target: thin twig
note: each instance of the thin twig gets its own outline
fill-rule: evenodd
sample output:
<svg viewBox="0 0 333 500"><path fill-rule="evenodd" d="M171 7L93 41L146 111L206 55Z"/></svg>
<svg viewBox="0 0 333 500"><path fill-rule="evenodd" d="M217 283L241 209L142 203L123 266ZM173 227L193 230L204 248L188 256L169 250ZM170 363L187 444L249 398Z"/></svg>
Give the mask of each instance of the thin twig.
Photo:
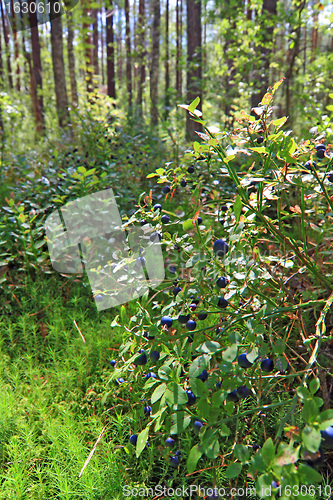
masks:
<svg viewBox="0 0 333 500"><path fill-rule="evenodd" d="M86 342L84 337L79 328L76 322L76 320L74 320L74 323L84 343Z"/></svg>
<svg viewBox="0 0 333 500"><path fill-rule="evenodd" d="M90 453L85 463L80 472L79 477L80 478L86 467L90 461L92 457L99 442L103 436L106 429L106 426L105 426L99 436Z"/></svg>

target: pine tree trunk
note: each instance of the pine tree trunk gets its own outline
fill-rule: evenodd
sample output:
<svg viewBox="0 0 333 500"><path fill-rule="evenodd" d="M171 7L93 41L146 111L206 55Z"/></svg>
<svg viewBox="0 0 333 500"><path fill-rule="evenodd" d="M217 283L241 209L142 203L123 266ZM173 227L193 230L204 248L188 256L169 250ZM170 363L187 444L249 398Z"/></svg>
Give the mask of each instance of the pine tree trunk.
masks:
<svg viewBox="0 0 333 500"><path fill-rule="evenodd" d="M56 105L59 124L61 128L66 126L69 122L68 99L67 94L64 63L63 52L62 16L53 13L53 6L56 0L50 0L51 11L50 13L51 35L51 46L53 71L56 99Z"/></svg>
<svg viewBox="0 0 333 500"><path fill-rule="evenodd" d="M126 57L126 78L127 82L128 104L129 111L131 114L132 106L132 78L131 55L131 47L130 24L130 15L129 0L125 0L125 24L126 22L125 31Z"/></svg>
<svg viewBox="0 0 333 500"><path fill-rule="evenodd" d="M42 90L42 73L41 64L40 45L37 21L36 13L30 11L33 10L29 8L29 18L31 37L32 58L31 71L31 90L37 133L45 134L44 112ZM34 0L29 0L29 6L34 3Z"/></svg>
<svg viewBox="0 0 333 500"><path fill-rule="evenodd" d="M93 34L92 38L93 48L92 54L93 60L94 73L95 75L99 75L98 53L98 41L99 43L98 34L98 15L99 9L94 9L92 12L93 30Z"/></svg>
<svg viewBox="0 0 333 500"><path fill-rule="evenodd" d="M72 15L72 11L66 11L67 19L67 28L68 32L67 49L68 67L69 71L71 94L71 101L73 107L77 106L78 102L77 86L75 70L74 42L74 33Z"/></svg>
<svg viewBox="0 0 333 500"><path fill-rule="evenodd" d="M181 98L182 94L182 71L181 64L182 42L182 0L176 0L176 89L178 97Z"/></svg>
<svg viewBox="0 0 333 500"><path fill-rule="evenodd" d="M137 30L139 38L138 47L139 71L139 80L138 85L137 102L138 114L141 118L143 114L142 106L143 102L143 90L145 82L145 46L144 48L145 40L144 32L145 28L145 4L144 0L139 0L138 26Z"/></svg>
<svg viewBox="0 0 333 500"><path fill-rule="evenodd" d="M91 22L90 11L87 5L84 9L84 17L85 19L83 24L84 36L85 51L86 71L86 84L87 92L90 93L93 91L93 77L92 79L93 71L93 64L92 49L91 26Z"/></svg>
<svg viewBox="0 0 333 500"><path fill-rule="evenodd" d="M190 104L196 97L200 97L200 103L196 109L202 110L202 49L201 26L201 0L187 0L187 103ZM187 113L186 128L186 136L188 140L193 140L196 136L194 132L195 130L199 131L203 129L201 126L190 119L189 115Z"/></svg>
<svg viewBox="0 0 333 500"><path fill-rule="evenodd" d="M158 87L159 65L159 52L160 30L160 0L153 0L152 6L153 8L153 16L152 39L152 55L151 59L150 80L150 88L151 110L151 126L157 126L158 122Z"/></svg>
<svg viewBox="0 0 333 500"><path fill-rule="evenodd" d="M113 3L111 0L110 5L110 11L106 13L106 33L107 55L107 92L109 97L116 99L115 78L115 60L114 39L113 16Z"/></svg>
<svg viewBox="0 0 333 500"><path fill-rule="evenodd" d="M19 53L19 46L17 34L17 27L16 16L14 8L14 0L11 0L11 4L12 20L13 27L14 49L14 56L16 68L16 89L20 92L21 85L20 84L20 74Z"/></svg>
<svg viewBox="0 0 333 500"><path fill-rule="evenodd" d="M164 115L166 120L169 114L170 106L170 74L169 51L169 0L166 0L165 21L165 51L166 49L165 58L165 113Z"/></svg>
<svg viewBox="0 0 333 500"><path fill-rule="evenodd" d="M253 81L260 82L260 85L254 88L255 89L251 96L251 108L258 106L267 90L269 83L269 74L270 62L272 50L270 46L273 42L273 32L276 21L277 7L277 0L263 0L262 15L261 13L262 23L262 41L258 47L258 51L261 55L260 62L261 60L261 67L254 70L252 77ZM257 21L260 22L260 17Z"/></svg>
<svg viewBox="0 0 333 500"><path fill-rule="evenodd" d="M3 7L2 0L0 2L1 10L1 14L3 27L5 46L5 50L7 61L8 78L9 86L12 90L13 86L12 71L11 65L10 52L9 35L8 31L7 18Z"/></svg>

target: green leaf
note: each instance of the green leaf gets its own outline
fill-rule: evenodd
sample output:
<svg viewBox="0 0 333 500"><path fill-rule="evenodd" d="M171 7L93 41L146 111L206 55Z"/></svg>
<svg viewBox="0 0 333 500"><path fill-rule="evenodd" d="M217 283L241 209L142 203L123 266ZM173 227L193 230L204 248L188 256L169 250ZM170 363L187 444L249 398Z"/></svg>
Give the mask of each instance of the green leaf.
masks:
<svg viewBox="0 0 333 500"><path fill-rule="evenodd" d="M319 448L321 440L321 436L320 431L308 425L303 429L302 434L302 439L305 446L307 450L313 453L317 452Z"/></svg>
<svg viewBox="0 0 333 500"><path fill-rule="evenodd" d="M248 149L251 150L260 154L263 153L268 153L268 151L266 147L252 147Z"/></svg>
<svg viewBox="0 0 333 500"><path fill-rule="evenodd" d="M249 459L249 452L248 448L244 445L240 444L236 444L234 449L234 453L235 457L243 463L247 462Z"/></svg>
<svg viewBox="0 0 333 500"><path fill-rule="evenodd" d="M199 356L194 360L189 369L189 376L190 378L194 378L198 376L203 370L208 368L208 365L209 359L208 355L204 354L204 355Z"/></svg>
<svg viewBox="0 0 333 500"><path fill-rule="evenodd" d="M234 212L236 219L236 221L237 225L240 219L242 208L242 203L241 199L239 195L237 195L234 205Z"/></svg>
<svg viewBox="0 0 333 500"><path fill-rule="evenodd" d="M198 460L201 458L203 452L202 451L200 445L194 445L190 451L190 452L187 459L187 469L189 473L193 473L196 469Z"/></svg>
<svg viewBox="0 0 333 500"><path fill-rule="evenodd" d="M203 381L199 379L195 378L194 379L190 379L190 383L191 389L197 397L203 398L207 398L209 396L209 392L208 389Z"/></svg>
<svg viewBox="0 0 333 500"><path fill-rule="evenodd" d="M318 416L318 408L314 400L312 399L306 399L304 402L302 412L302 416L306 423L310 424L316 421Z"/></svg>
<svg viewBox="0 0 333 500"><path fill-rule="evenodd" d="M167 387L165 383L163 383L156 387L151 397L151 403L153 404L159 400L165 392Z"/></svg>
<svg viewBox="0 0 333 500"><path fill-rule="evenodd" d="M309 389L312 395L313 395L317 392L320 387L320 382L319 378L316 377L312 379L309 384Z"/></svg>
<svg viewBox="0 0 333 500"><path fill-rule="evenodd" d="M215 353L219 350L221 349L221 345L217 342L213 341L205 341L198 349L205 353L209 354L210 353L214 354Z"/></svg>
<svg viewBox="0 0 333 500"><path fill-rule="evenodd" d="M194 111L197 107L200 102L200 98L198 97L196 97L191 103L188 107L188 111L192 113L194 112Z"/></svg>
<svg viewBox="0 0 333 500"><path fill-rule="evenodd" d="M272 124L277 127L277 130L283 126L286 121L287 121L288 117L282 117L278 119L272 121Z"/></svg>
<svg viewBox="0 0 333 500"><path fill-rule="evenodd" d="M322 423L333 419L333 409L328 409L319 414L318 422Z"/></svg>
<svg viewBox="0 0 333 500"><path fill-rule="evenodd" d="M148 437L149 427L148 425L138 436L136 447L136 456L138 459L141 454L146 445Z"/></svg>
<svg viewBox="0 0 333 500"><path fill-rule="evenodd" d="M242 469L242 464L238 462L234 462L236 463L231 464L226 468L225 472L225 476L230 479L237 477L240 473Z"/></svg>
<svg viewBox="0 0 333 500"><path fill-rule="evenodd" d="M224 351L222 355L223 360L230 362L233 362L237 356L238 348L237 344L233 344Z"/></svg>
<svg viewBox="0 0 333 500"><path fill-rule="evenodd" d="M166 365L162 365L158 370L158 375L160 379L165 380L169 380L171 371L172 371L170 367Z"/></svg>
<svg viewBox="0 0 333 500"><path fill-rule="evenodd" d="M182 223L182 226L184 231L189 231L187 230L193 229L194 226L192 218L187 220Z"/></svg>
<svg viewBox="0 0 333 500"><path fill-rule="evenodd" d="M318 483L322 482L323 478L319 472L313 468L307 465L300 463L298 466L298 475L300 483L301 484L309 484ZM314 498L312 495L312 499ZM301 497L302 499L303 500L303 497Z"/></svg>
<svg viewBox="0 0 333 500"><path fill-rule="evenodd" d="M165 398L167 402L171 405L176 405L183 404L187 403L188 398L186 393L184 389L177 384L176 382L173 382L169 384L165 393Z"/></svg>
<svg viewBox="0 0 333 500"><path fill-rule="evenodd" d="M180 412L173 413L171 417L172 426L170 430L170 434L179 434L185 430L189 425L191 422L191 416L183 411L178 411Z"/></svg>
<svg viewBox="0 0 333 500"><path fill-rule="evenodd" d="M260 452L260 454L266 464L266 465L270 465L271 463L275 458L275 447L272 438L268 438L265 442Z"/></svg>

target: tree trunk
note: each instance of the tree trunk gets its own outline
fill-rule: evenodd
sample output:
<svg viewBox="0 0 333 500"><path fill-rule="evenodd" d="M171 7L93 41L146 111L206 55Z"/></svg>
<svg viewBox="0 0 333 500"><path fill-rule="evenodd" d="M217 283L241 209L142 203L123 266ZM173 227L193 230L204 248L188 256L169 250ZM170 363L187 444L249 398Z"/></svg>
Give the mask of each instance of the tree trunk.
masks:
<svg viewBox="0 0 333 500"><path fill-rule="evenodd" d="M263 4L261 16L258 18L258 22L262 24L262 40L258 48L261 56L261 67L254 70L252 78L254 82L259 81L260 85L254 88L254 91L251 96L251 108L258 106L267 90L269 83L269 71L271 55L272 51L271 46L273 42L273 32L276 21L277 7L277 0L263 0Z"/></svg>
<svg viewBox="0 0 333 500"><path fill-rule="evenodd" d="M44 111L42 91L42 74L41 63L40 46L38 29L36 13L30 11L34 10L29 8L29 18L31 37L32 58L31 73L31 90L37 133L45 133ZM34 4L34 0L29 0L29 5Z"/></svg>
<svg viewBox="0 0 333 500"><path fill-rule="evenodd" d="M92 38L93 48L92 53L94 72L95 75L99 75L98 53L98 15L99 9L94 9L92 12L93 30L93 34Z"/></svg>
<svg viewBox="0 0 333 500"><path fill-rule="evenodd" d="M182 43L182 0L176 0L176 88L178 97L181 98L182 94L182 70L181 65Z"/></svg>
<svg viewBox="0 0 333 500"><path fill-rule="evenodd" d="M5 46L5 50L7 61L8 78L9 86L12 90L13 86L12 71L11 67L10 52L9 36L7 22L7 18L3 7L2 0L0 1L1 9L1 14L3 27Z"/></svg>
<svg viewBox="0 0 333 500"><path fill-rule="evenodd" d="M63 43L62 20L62 16L53 13L53 6L56 0L50 0L51 11L50 13L51 35L51 46L53 71L56 99L56 105L59 124L61 128L66 126L69 122L68 99L67 94L64 63L63 54Z"/></svg>
<svg viewBox="0 0 333 500"><path fill-rule="evenodd" d="M11 0L11 4L12 22L13 27L14 49L14 56L16 68L16 89L20 92L21 85L20 84L20 74L19 53L19 46L17 34L17 27L16 16L14 8L14 0Z"/></svg>
<svg viewBox="0 0 333 500"><path fill-rule="evenodd" d="M107 93L110 98L116 99L115 78L115 59L114 40L113 17L113 3L111 0L110 5L110 10L106 12L106 33L107 55Z"/></svg>
<svg viewBox="0 0 333 500"><path fill-rule="evenodd" d="M130 24L130 13L129 0L125 0L125 33L126 55L126 76L127 86L128 100L128 104L129 114L132 110L132 78L131 55L131 47Z"/></svg>
<svg viewBox="0 0 333 500"><path fill-rule="evenodd" d="M165 21L165 51L166 49L165 58L165 112L164 114L166 120L170 110L170 74L169 51L169 0L166 0Z"/></svg>
<svg viewBox="0 0 333 500"><path fill-rule="evenodd" d="M84 7L84 21L83 25L84 37L85 52L86 72L86 84L87 92L90 93L93 91L93 77L92 79L93 71L93 63L92 50L91 27L91 22L90 11L88 7Z"/></svg>
<svg viewBox="0 0 333 500"><path fill-rule="evenodd" d="M145 4L144 0L139 0L138 26L137 30L139 38L138 47L139 71L139 79L138 86L137 101L138 114L141 118L143 113L142 107L143 95L143 90L145 82L145 46L144 48L145 40L144 32L145 28Z"/></svg>
<svg viewBox="0 0 333 500"><path fill-rule="evenodd" d="M67 28L68 32L67 49L68 67L69 71L71 94L71 101L73 107L77 106L78 102L77 86L75 70L74 44L74 35L72 15L72 11L66 11L67 19Z"/></svg>
<svg viewBox="0 0 333 500"><path fill-rule="evenodd" d="M196 109L202 110L202 48L201 25L201 0L187 0L187 101L189 105L196 97L200 97L200 103ZM196 136L193 131L197 130L199 131L203 128L198 124L191 120L189 115L187 115L186 126L186 136L188 140L193 140Z"/></svg>
<svg viewBox="0 0 333 500"><path fill-rule="evenodd" d="M157 126L158 122L158 86L159 64L159 52L160 30L160 0L153 0L152 6L153 8L153 16L152 39L152 52L150 74L150 88L151 110L151 126Z"/></svg>

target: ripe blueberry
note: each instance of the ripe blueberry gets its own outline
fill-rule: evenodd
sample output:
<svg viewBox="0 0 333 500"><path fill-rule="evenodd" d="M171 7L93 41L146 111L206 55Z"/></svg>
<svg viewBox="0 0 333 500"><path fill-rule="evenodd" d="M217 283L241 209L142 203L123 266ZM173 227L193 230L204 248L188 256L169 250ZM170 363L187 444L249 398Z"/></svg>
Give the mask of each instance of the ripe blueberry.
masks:
<svg viewBox="0 0 333 500"><path fill-rule="evenodd" d="M187 170L189 174L190 172L190 174L194 173L195 170L193 166L189 166Z"/></svg>
<svg viewBox="0 0 333 500"><path fill-rule="evenodd" d="M227 253L229 249L229 246L224 240L220 239L219 239L214 242L213 247L214 254L218 256L219 257L224 257Z"/></svg>
<svg viewBox="0 0 333 500"><path fill-rule="evenodd" d="M196 397L192 391L191 390L187 390L186 392L188 399L187 403L189 406L194 404L196 401Z"/></svg>
<svg viewBox="0 0 333 500"><path fill-rule="evenodd" d="M165 194L169 193L171 190L169 186L165 186L162 188L162 192Z"/></svg>
<svg viewBox="0 0 333 500"><path fill-rule="evenodd" d="M153 206L154 211L158 210L161 211L162 209L162 205L158 203Z"/></svg>
<svg viewBox="0 0 333 500"><path fill-rule="evenodd" d="M161 221L161 222L165 224L169 222L170 220L169 216L165 214L163 216L162 214Z"/></svg>
<svg viewBox="0 0 333 500"><path fill-rule="evenodd" d="M103 295L99 294L95 296L95 302L99 303L103 301Z"/></svg>
<svg viewBox="0 0 333 500"><path fill-rule="evenodd" d="M161 325L164 326L164 325L168 328L170 328L172 325L172 320L171 318L167 316L163 316L161 319Z"/></svg>
<svg viewBox="0 0 333 500"><path fill-rule="evenodd" d="M239 398L237 394L237 390L236 389L231 392L229 393L228 394L226 399L228 400L226 401L237 402L239 401Z"/></svg>
<svg viewBox="0 0 333 500"><path fill-rule="evenodd" d="M175 444L175 440L172 438L170 437L166 439L166 445L171 448L173 448Z"/></svg>
<svg viewBox="0 0 333 500"><path fill-rule="evenodd" d="M199 216L198 215L197 221L198 225L202 224L202 220L203 221L201 217Z"/></svg>
<svg viewBox="0 0 333 500"><path fill-rule="evenodd" d="M157 378L155 373L153 372L149 372L145 375L144 379L145 381L149 379L149 378L153 378L155 379Z"/></svg>
<svg viewBox="0 0 333 500"><path fill-rule="evenodd" d="M217 287L220 288L224 288L228 285L229 281L228 278L224 277L219 277L216 282Z"/></svg>
<svg viewBox="0 0 333 500"><path fill-rule="evenodd" d="M217 306L221 308L225 308L227 307L229 303L228 300L223 297L219 297L218 301Z"/></svg>
<svg viewBox="0 0 333 500"><path fill-rule="evenodd" d="M157 362L159 360L160 356L160 352L158 351L151 351L150 353L150 357L152 361Z"/></svg>
<svg viewBox="0 0 333 500"><path fill-rule="evenodd" d="M186 324L186 328L190 331L192 331L196 329L196 322L193 320L189 320Z"/></svg>
<svg viewBox="0 0 333 500"><path fill-rule="evenodd" d="M329 172L327 175L327 178L329 182L333 183L333 172Z"/></svg>
<svg viewBox="0 0 333 500"><path fill-rule="evenodd" d="M152 410L151 406L144 406L144 410L143 408L144 414L146 416L150 416Z"/></svg>
<svg viewBox="0 0 333 500"><path fill-rule="evenodd" d="M185 324L189 321L190 317L189 313L188 315L179 315L178 319L179 323L184 324Z"/></svg>
<svg viewBox="0 0 333 500"><path fill-rule="evenodd" d="M257 139L257 143L259 144L263 143L264 139L263 136L259 136Z"/></svg>
<svg viewBox="0 0 333 500"><path fill-rule="evenodd" d="M135 365L140 366L145 365L147 362L147 357L145 353L142 353L137 359L136 357L135 363L134 361Z"/></svg>
<svg viewBox="0 0 333 500"><path fill-rule="evenodd" d="M252 365L252 364L247 358L245 353L243 353L238 356L238 363L241 367L245 369L251 367Z"/></svg>
<svg viewBox="0 0 333 500"><path fill-rule="evenodd" d="M182 288L178 286L176 286L173 290L174 297L175 295L176 297L178 293L182 291Z"/></svg>
<svg viewBox="0 0 333 500"><path fill-rule="evenodd" d="M129 439L130 443L134 446L136 445L138 437L138 435L134 434L135 435L131 435Z"/></svg>
<svg viewBox="0 0 333 500"><path fill-rule="evenodd" d="M186 187L187 183L185 179L182 179L180 183L182 187Z"/></svg>
<svg viewBox="0 0 333 500"><path fill-rule="evenodd" d="M262 371L266 372L268 373L273 371L274 367L274 361L269 358L267 358L263 360L262 359L261 366Z"/></svg>
<svg viewBox="0 0 333 500"><path fill-rule="evenodd" d="M116 360L111 360L110 363L111 366L114 367L115 367L116 363Z"/></svg>
<svg viewBox="0 0 333 500"><path fill-rule="evenodd" d="M207 312L205 311L201 311L198 315L198 319L201 320L205 320L207 317Z"/></svg>
<svg viewBox="0 0 333 500"><path fill-rule="evenodd" d="M197 378L203 381L204 383L208 378L208 373L205 369L195 378Z"/></svg>
<svg viewBox="0 0 333 500"><path fill-rule="evenodd" d="M120 385L120 384L125 382L123 378L119 378L115 380L115 385L118 385L116 386Z"/></svg>
<svg viewBox="0 0 333 500"><path fill-rule="evenodd" d="M177 468L179 465L179 458L178 456L174 456L170 458L170 465L175 468Z"/></svg>
<svg viewBox="0 0 333 500"><path fill-rule="evenodd" d="M200 420L195 420L193 424L194 429L195 429L198 433L203 425L203 422L199 421Z"/></svg>
<svg viewBox="0 0 333 500"><path fill-rule="evenodd" d="M246 386L242 386L238 388L237 389L237 396L241 399L243 399L249 396L250 394L250 389Z"/></svg>
<svg viewBox="0 0 333 500"><path fill-rule="evenodd" d="M327 447L332 449L333 447L333 426L329 426L324 430L321 431L321 435L323 440L323 445L324 443Z"/></svg>

